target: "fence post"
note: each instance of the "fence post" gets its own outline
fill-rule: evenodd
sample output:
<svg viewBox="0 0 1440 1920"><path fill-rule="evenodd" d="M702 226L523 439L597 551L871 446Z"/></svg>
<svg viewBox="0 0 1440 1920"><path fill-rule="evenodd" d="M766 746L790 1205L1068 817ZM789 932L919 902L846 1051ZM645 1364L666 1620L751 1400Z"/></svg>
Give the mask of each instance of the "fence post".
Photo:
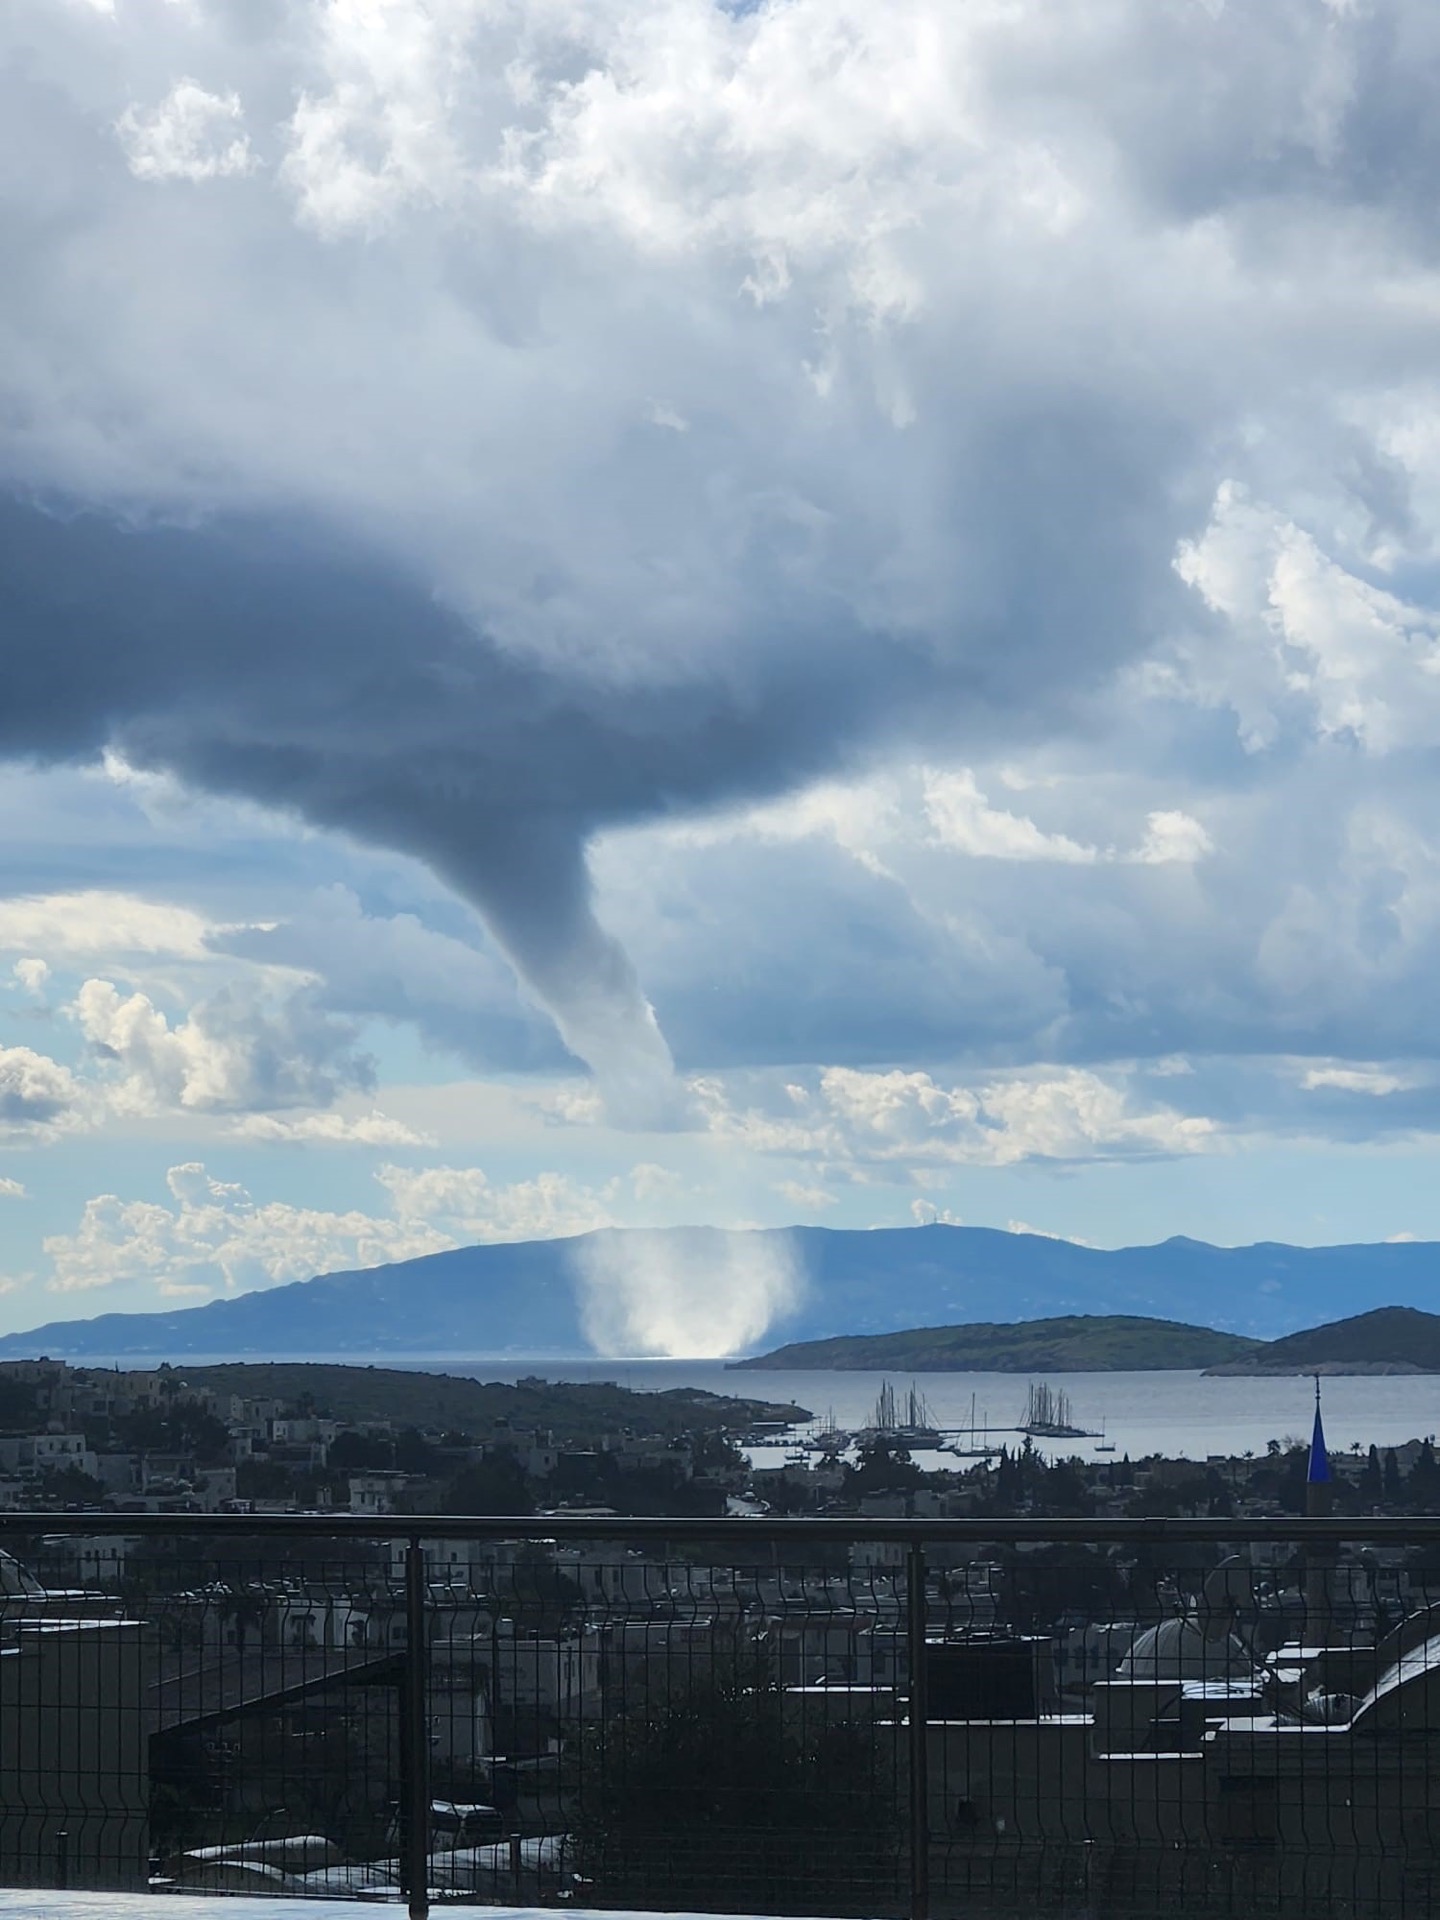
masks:
<svg viewBox="0 0 1440 1920"><path fill-rule="evenodd" d="M62 1890L69 1890L69 1830L61 1829L55 1836L55 1887Z"/></svg>
<svg viewBox="0 0 1440 1920"><path fill-rule="evenodd" d="M926 1559L923 1545L917 1537L909 1544L907 1566L907 1608L909 1684L909 1748L908 1763L910 1883L910 1920L929 1920L928 1719L926 1677Z"/></svg>
<svg viewBox="0 0 1440 1920"><path fill-rule="evenodd" d="M426 1609L426 1576L424 1548L417 1536L407 1541L405 1563L406 1649L405 1683L402 1693L402 1791L403 1825L402 1860L410 1920L426 1920L429 1912L430 1794L429 1740L427 1706L428 1655Z"/></svg>

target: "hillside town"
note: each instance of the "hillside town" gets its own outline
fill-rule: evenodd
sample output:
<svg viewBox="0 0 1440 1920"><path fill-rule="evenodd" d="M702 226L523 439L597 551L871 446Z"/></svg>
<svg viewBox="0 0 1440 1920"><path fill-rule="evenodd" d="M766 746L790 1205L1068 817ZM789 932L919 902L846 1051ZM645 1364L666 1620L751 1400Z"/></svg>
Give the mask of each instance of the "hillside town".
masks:
<svg viewBox="0 0 1440 1920"><path fill-rule="evenodd" d="M660 1397L613 1388L599 1408L566 1398L579 1390L534 1377L518 1384L564 1408L563 1426L526 1426L503 1413L475 1428L329 1410L325 1365L294 1368L304 1387L284 1397L229 1390L250 1369L229 1368L224 1390L173 1367L127 1371L38 1359L0 1361L0 1512L93 1510L109 1513L600 1514L738 1517L758 1513L878 1518L1207 1516L1258 1519L1305 1511L1306 1445L1294 1438L1272 1440L1263 1455L1084 1459L1024 1435L954 1461L930 1450L936 1436L899 1423L888 1387L881 1393L876 1423L853 1434L813 1433L794 1443L805 1409L759 1423L751 1415L787 1411L761 1402L697 1399L688 1424L642 1419ZM1333 1510L1363 1516L1435 1511L1440 1504L1440 1463L1433 1436L1334 1455ZM415 1404L423 1404L426 1375L414 1375ZM945 1463L928 1471L915 1462L916 1452Z"/></svg>
<svg viewBox="0 0 1440 1920"><path fill-rule="evenodd" d="M1329 1799L1385 1752L1369 1732L1440 1725L1427 1650L1440 1562L1422 1539L1364 1545L1367 1519L1435 1510L1440 1472L1432 1440L1335 1456L1278 1439L1258 1458L1048 1460L1030 1437L929 1473L914 1458L926 1437L882 1394L884 1425L841 1436L758 1404L588 1392L584 1412L537 1378L482 1404L550 1407L554 1428L497 1417L481 1432L394 1417L394 1406L447 1405L442 1377L350 1377L299 1368L286 1395L246 1393L244 1371L113 1371L39 1360L0 1365L0 1492L7 1514L0 1705L17 1728L73 1724L97 1783L95 1817L74 1816L78 1761L52 1779L30 1743L23 1792L53 1819L0 1828L0 1867L12 1880L56 1872L34 1834L63 1828L66 1870L111 1887L362 1894L396 1886L404 1868L395 1781L418 1600L423 1611L432 1880L439 1887L549 1899L598 1885L606 1901L685 1905L727 1873L756 1901L819 1887L838 1912L865 1887L886 1898L914 1750L907 1729L916 1631L924 1634L933 1850L956 1895L991 1897L1075 1843L1164 1878L1185 1847L1225 1849L1245 1778L1300 1765L1324 1731ZM1103 1540L1105 1523L1148 1516L1243 1522L1246 1545ZM1356 1543L1308 1557L1264 1527L1313 1507L1319 1473L1328 1511L1356 1515ZM1011 1517L1091 1519L1097 1537L1082 1544L985 1532ZM875 1521L967 1520L965 1538L927 1538L920 1569ZM848 1520L840 1534L773 1540L748 1520ZM587 1522L650 1515L655 1532L629 1540L586 1538ZM1246 1813L1272 1840L1288 1833L1284 1794ZM1430 1790L1410 1742L1405 1792ZM514 1517L469 1534L444 1516ZM1275 1910L1316 1912L1298 1881ZM314 1527L266 1535L265 1520L287 1514ZM210 1514L231 1517L224 1535L185 1530ZM713 1536L680 1535L684 1517L715 1520ZM339 1513L369 1526L326 1539ZM86 1717L95 1698L136 1710Z"/></svg>

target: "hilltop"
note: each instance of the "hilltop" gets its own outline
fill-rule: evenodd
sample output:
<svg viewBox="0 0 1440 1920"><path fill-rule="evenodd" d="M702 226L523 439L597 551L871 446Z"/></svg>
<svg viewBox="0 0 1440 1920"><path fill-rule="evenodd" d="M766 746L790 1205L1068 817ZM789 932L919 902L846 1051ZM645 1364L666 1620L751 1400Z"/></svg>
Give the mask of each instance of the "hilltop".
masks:
<svg viewBox="0 0 1440 1920"><path fill-rule="evenodd" d="M1440 1315L1405 1307L1385 1307L1292 1334L1206 1369L1213 1374L1242 1376L1329 1373L1425 1374L1440 1373Z"/></svg>
<svg viewBox="0 0 1440 1920"><path fill-rule="evenodd" d="M1246 1337L1179 1322L1133 1316L1068 1316L1016 1323L980 1323L789 1344L769 1353L730 1364L744 1369L792 1369L1010 1372L1057 1371L1135 1371L1212 1368L1225 1361L1239 1360L1260 1344Z"/></svg>

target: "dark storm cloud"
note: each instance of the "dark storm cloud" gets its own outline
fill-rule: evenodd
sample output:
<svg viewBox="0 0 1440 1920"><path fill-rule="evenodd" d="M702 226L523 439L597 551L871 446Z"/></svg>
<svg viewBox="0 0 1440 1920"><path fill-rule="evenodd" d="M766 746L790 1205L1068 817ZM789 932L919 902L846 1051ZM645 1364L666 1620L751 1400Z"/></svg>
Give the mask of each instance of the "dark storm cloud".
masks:
<svg viewBox="0 0 1440 1920"><path fill-rule="evenodd" d="M1180 635L1222 657L1236 619L1219 587L1176 576L1176 548L1204 530L1220 483L1237 476L1367 566L1423 559L1428 455L1395 435L1394 394L1430 377L1428 130L1411 109L1438 38L1420 6L1396 7L1389 31L1358 9L1288 0L1269 11L1173 4L1051 10L791 1L738 15L694 0L613 8L276 6L284 30L260 38L201 6L50 7L22 0L0 30L0 234L21 269L1 310L0 749L19 760L88 761L104 751L420 858L475 905L573 1048L635 1112L663 1106L670 1059L630 960L593 912L586 846L604 828L760 796L887 755L993 753L1099 729L1121 671ZM1068 957L1039 951L1030 972L1048 1004ZM1397 550L1377 558L1350 530L1357 514Z"/></svg>

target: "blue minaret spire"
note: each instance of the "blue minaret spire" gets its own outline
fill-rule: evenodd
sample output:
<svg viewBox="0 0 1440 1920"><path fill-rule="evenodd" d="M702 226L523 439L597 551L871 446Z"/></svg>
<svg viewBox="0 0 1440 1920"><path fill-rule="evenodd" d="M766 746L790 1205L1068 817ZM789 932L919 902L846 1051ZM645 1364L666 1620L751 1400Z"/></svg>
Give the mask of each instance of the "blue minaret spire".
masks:
<svg viewBox="0 0 1440 1920"><path fill-rule="evenodd" d="M1333 1478L1322 1423L1320 1379L1318 1373L1315 1377L1315 1404L1314 1419L1307 1473L1307 1484L1311 1486L1323 1485L1331 1482Z"/></svg>

